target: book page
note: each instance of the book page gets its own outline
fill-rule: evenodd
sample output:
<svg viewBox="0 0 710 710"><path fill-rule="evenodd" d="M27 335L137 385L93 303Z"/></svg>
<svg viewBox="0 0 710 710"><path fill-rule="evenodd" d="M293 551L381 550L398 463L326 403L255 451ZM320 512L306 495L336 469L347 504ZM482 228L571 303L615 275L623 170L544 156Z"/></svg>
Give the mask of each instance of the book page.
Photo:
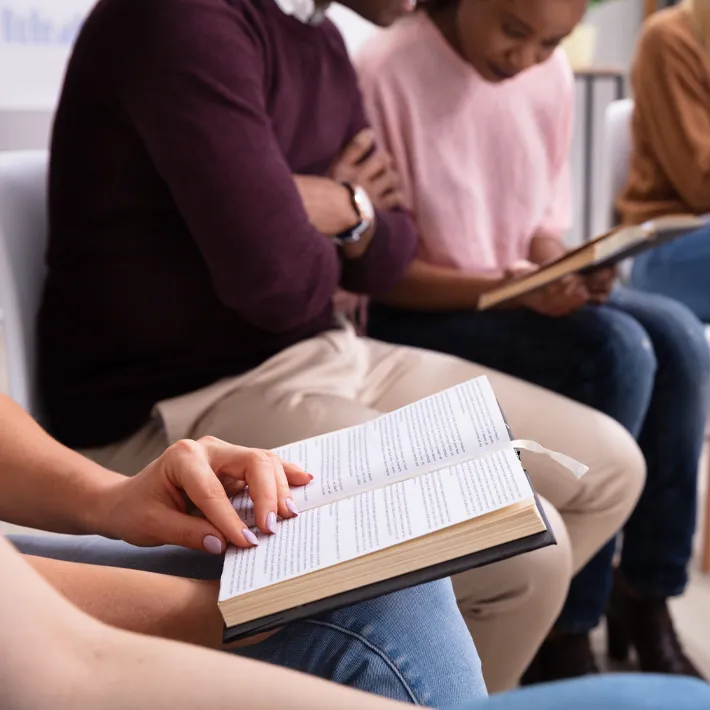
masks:
<svg viewBox="0 0 710 710"><path fill-rule="evenodd" d="M389 547L465 521L533 497L532 488L513 449L497 451L461 464L355 495L306 512L281 524L276 535L257 534L260 546L249 549L230 548L226 555L220 590L220 601L250 592Z"/></svg>
<svg viewBox="0 0 710 710"><path fill-rule="evenodd" d="M303 511L396 481L400 481L467 460L502 447L512 448L508 431L488 378L482 376L360 425L285 446L274 451L283 459L295 463L316 477L307 487L293 489L293 498L299 509ZM247 525L254 525L253 505L245 492L233 500L234 507Z"/></svg>

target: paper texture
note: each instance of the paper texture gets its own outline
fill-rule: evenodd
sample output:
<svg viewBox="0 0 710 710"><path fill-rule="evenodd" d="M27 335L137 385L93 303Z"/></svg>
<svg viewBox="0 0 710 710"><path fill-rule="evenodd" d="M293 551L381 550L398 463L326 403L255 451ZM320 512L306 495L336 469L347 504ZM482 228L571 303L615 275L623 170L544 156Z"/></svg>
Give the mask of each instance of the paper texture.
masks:
<svg viewBox="0 0 710 710"><path fill-rule="evenodd" d="M361 425L286 446L275 450L282 459L295 463L316 477L309 486L293 489L293 498L299 509L304 511L394 482L401 481L471 459L486 452L511 447L506 425L488 379L484 376L467 382ZM247 525L254 525L253 509L248 493L235 497L234 507Z"/></svg>
<svg viewBox="0 0 710 710"><path fill-rule="evenodd" d="M220 601L256 590L359 557L401 543L533 497L533 492L513 449L509 447L454 466L357 494L302 513L299 517L281 522L277 535L269 536L257 533L260 545L249 550L230 548L226 555L220 590ZM390 464L391 480L398 478L397 464ZM427 457L423 449L418 455L422 463ZM334 477L333 490L338 490L338 478Z"/></svg>

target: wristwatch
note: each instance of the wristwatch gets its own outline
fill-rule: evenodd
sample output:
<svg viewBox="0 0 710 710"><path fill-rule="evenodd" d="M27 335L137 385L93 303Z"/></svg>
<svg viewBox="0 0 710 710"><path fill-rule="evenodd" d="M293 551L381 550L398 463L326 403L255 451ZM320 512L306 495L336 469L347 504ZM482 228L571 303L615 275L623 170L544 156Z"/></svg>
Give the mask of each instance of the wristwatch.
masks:
<svg viewBox="0 0 710 710"><path fill-rule="evenodd" d="M361 237L372 226L375 216L375 211L371 200L365 190L360 186L343 183L344 187L349 191L351 198L352 204L358 216L359 221L354 227L339 234L334 237L336 243L342 245L354 244L360 241Z"/></svg>

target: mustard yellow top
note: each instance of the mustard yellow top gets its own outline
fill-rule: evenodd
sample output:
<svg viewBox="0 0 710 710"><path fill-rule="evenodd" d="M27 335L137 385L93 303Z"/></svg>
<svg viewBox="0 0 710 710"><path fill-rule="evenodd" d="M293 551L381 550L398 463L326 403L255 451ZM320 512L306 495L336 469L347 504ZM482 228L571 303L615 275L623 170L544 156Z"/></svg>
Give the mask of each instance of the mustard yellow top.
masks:
<svg viewBox="0 0 710 710"><path fill-rule="evenodd" d="M649 19L643 29L637 48L631 75L632 86L636 104L633 116L633 148L628 183L616 205L623 223L632 224L663 215L678 213L704 214L710 211L710 55L702 44L691 17L681 5L658 12Z"/></svg>

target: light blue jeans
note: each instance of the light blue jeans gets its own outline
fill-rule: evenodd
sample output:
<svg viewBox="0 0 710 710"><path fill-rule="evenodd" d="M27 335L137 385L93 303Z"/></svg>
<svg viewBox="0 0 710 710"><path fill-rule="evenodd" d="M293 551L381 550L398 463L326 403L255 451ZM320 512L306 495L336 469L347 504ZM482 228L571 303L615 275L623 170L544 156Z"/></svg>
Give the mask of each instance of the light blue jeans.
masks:
<svg viewBox="0 0 710 710"><path fill-rule="evenodd" d="M707 280L710 267L710 224L669 243L643 253L634 260L630 283L636 289L665 295L686 305L703 323L710 323L710 285Z"/></svg>
<svg viewBox="0 0 710 710"><path fill-rule="evenodd" d="M702 681L676 676L637 675L614 675L589 677L579 680L530 687L520 691L495 696L489 699L460 706L457 710L708 710L710 706L710 685Z"/></svg>
<svg viewBox="0 0 710 710"><path fill-rule="evenodd" d="M458 610L450 580L446 579L383 596L288 626L261 643L239 650L238 655L275 664L400 701L432 707L446 707L485 698L487 694L481 671L481 664L468 630ZM145 549L97 537L58 536L52 537L13 536L9 540L23 553L69 561L136 569L198 579L220 579L223 558L173 547Z"/></svg>
<svg viewBox="0 0 710 710"><path fill-rule="evenodd" d="M700 681L671 676L627 675L595 677L549 685L540 685L486 699L479 660L456 606L450 583L446 579L368 601L312 620L291 625L263 643L242 651L243 655L284 666L387 697L415 704L471 710L664 710L708 710L710 706L710 685ZM97 537L66 537L53 538L15 537L10 540L23 552L58 559L133 568L204 579L219 577L222 559L174 548L142 549Z"/></svg>

